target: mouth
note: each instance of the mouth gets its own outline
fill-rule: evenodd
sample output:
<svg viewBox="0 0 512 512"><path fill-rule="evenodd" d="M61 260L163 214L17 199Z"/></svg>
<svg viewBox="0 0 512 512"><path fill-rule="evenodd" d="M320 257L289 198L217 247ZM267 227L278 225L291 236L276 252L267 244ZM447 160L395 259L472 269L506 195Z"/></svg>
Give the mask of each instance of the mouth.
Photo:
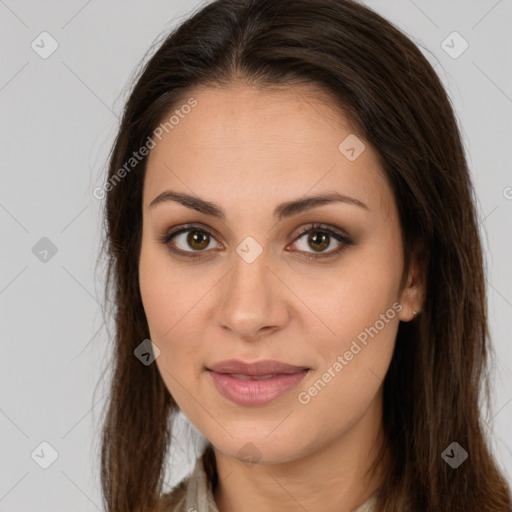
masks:
<svg viewBox="0 0 512 512"><path fill-rule="evenodd" d="M235 360L229 360L212 365L206 368L213 381L214 386L220 394L235 404L245 406L258 406L267 404L279 398L292 388L299 384L309 372L311 368L292 365L273 360L264 360L251 363Z"/></svg>

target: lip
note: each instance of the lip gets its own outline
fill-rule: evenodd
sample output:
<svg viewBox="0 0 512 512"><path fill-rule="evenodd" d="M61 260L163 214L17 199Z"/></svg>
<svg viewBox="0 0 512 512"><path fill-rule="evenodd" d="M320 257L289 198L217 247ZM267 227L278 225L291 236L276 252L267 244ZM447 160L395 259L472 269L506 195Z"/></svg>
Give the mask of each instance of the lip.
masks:
<svg viewBox="0 0 512 512"><path fill-rule="evenodd" d="M229 360L214 364L206 368L211 377L216 388L224 397L239 405L246 406L255 406L267 404L277 399L299 383L306 376L310 369L306 367L292 365L273 360L265 360L248 363L237 360Z"/></svg>

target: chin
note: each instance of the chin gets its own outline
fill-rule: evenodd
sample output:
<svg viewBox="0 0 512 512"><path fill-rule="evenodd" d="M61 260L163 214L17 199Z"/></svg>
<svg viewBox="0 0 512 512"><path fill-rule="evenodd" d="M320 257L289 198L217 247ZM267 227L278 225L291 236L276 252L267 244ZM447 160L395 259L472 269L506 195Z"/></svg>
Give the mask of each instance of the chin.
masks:
<svg viewBox="0 0 512 512"><path fill-rule="evenodd" d="M302 445L297 445L297 436L287 432L285 436L269 435L265 432L258 435L249 435L245 434L227 439L224 437L220 443L216 443L212 438L212 443L215 449L228 456L250 465L259 464L277 464L290 462L308 453L307 447ZM295 440L294 444L290 444L292 440Z"/></svg>

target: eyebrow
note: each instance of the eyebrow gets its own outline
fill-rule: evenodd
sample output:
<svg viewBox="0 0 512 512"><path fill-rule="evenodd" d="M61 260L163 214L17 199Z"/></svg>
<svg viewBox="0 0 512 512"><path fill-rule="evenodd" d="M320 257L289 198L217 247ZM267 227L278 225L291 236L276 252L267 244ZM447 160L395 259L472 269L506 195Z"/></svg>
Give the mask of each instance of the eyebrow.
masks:
<svg viewBox="0 0 512 512"><path fill-rule="evenodd" d="M274 210L273 215L277 220L281 220L314 208L328 204L338 202L356 206L368 210L370 209L364 203L357 199L334 192L304 197L294 200L281 203ZM169 190L166 190L153 199L149 206L151 208L167 202L176 202L186 207L217 218L225 220L226 216L222 208L214 203L202 199L196 196Z"/></svg>

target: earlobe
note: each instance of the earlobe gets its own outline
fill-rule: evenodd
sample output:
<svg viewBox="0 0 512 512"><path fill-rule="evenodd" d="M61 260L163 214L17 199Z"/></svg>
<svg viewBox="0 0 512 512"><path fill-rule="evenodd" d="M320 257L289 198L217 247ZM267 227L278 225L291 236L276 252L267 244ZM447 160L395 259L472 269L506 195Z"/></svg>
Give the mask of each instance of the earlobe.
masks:
<svg viewBox="0 0 512 512"><path fill-rule="evenodd" d="M420 314L424 304L426 289L425 290L426 282L423 268L416 259L411 266L408 273L406 285L402 291L401 299L402 309L398 318L402 321L407 322L417 319Z"/></svg>

